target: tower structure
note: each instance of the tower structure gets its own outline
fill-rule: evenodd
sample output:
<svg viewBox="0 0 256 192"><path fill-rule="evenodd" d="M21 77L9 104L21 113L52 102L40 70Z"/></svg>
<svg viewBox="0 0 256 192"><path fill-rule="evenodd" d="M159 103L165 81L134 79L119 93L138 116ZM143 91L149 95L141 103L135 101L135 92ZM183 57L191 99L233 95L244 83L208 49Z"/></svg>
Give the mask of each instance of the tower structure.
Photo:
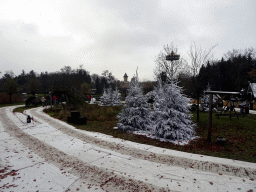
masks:
<svg viewBox="0 0 256 192"><path fill-rule="evenodd" d="M128 77L126 73L124 75L124 83L127 83L128 79Z"/></svg>

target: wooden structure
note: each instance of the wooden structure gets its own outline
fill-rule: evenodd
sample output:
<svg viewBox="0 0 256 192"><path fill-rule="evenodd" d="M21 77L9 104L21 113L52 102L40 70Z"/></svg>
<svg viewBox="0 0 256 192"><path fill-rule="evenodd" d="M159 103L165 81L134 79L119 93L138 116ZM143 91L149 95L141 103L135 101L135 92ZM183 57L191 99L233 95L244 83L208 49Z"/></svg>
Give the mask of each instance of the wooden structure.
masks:
<svg viewBox="0 0 256 192"><path fill-rule="evenodd" d="M212 125L212 109L217 106L218 102L219 103L226 98L228 98L231 103L231 98L232 96L236 96L240 95L240 92L231 92L215 91L205 91L205 94L209 94L210 96L209 106L208 123L208 132L207 141L210 142L211 142ZM214 104L213 102L213 94L217 94L221 96ZM231 116L231 109L230 111L230 118Z"/></svg>
<svg viewBox="0 0 256 192"><path fill-rule="evenodd" d="M170 54L166 56L166 60L170 60L171 61L175 60L179 60L180 56L181 55L175 54L174 53L172 50L171 54Z"/></svg>

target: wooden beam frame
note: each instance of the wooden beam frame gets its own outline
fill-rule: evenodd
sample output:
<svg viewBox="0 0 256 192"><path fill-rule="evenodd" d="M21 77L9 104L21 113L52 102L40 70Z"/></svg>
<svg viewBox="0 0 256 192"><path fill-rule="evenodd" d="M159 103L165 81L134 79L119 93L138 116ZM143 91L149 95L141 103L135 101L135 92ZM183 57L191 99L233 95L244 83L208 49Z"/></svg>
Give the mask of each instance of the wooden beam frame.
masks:
<svg viewBox="0 0 256 192"><path fill-rule="evenodd" d="M231 92L215 91L205 91L205 94L210 94L209 108L208 117L208 132L207 141L210 142L211 142L212 125L212 109L217 106L217 104L221 102L222 100L228 96L229 96L229 100L230 99L232 95L240 95L240 92ZM214 103L213 102L213 94L218 94L223 96Z"/></svg>

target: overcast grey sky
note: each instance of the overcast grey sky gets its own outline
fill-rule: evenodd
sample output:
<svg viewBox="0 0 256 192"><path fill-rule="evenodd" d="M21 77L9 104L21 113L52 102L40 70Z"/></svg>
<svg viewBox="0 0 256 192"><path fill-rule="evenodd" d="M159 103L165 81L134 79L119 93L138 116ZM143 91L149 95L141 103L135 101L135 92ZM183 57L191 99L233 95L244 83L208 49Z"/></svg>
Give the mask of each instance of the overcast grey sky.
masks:
<svg viewBox="0 0 256 192"><path fill-rule="evenodd" d="M27 73L32 70L38 73L47 71L52 72L58 71L65 66L70 66L75 69L82 65L91 74L95 73L100 75L105 70L111 71L115 77L122 81L125 71L130 78L135 74L137 66L140 80L153 80L153 71L155 67L155 58L163 49L164 45L172 43L177 47L181 56L187 58L189 46L194 42L205 50L217 44L212 53L215 59L220 59L226 53L235 49L256 48L256 0L250 0L124 0L0 0L0 67L1 75L12 69L15 75L20 75L23 69Z"/></svg>

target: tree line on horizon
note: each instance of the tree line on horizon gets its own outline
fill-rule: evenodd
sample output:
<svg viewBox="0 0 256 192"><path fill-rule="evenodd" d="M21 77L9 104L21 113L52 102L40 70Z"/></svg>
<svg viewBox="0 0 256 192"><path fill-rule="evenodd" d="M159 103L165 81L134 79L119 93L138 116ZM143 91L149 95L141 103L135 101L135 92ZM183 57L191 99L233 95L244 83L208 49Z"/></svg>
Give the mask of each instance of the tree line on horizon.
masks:
<svg viewBox="0 0 256 192"><path fill-rule="evenodd" d="M206 56L204 60L196 61L199 51L193 53L191 50L192 60L192 67L194 62L194 70L189 71L182 67L182 59L178 61L169 63L165 62L165 54L173 50L177 52L173 47L167 45L165 48L166 53L161 53L156 61L157 70L155 70L155 74L156 78L160 76L164 82L166 79L175 77L183 89L184 94L192 98L198 98L209 84L212 90L219 91L240 91L242 88L247 89L248 85L248 81L256 83L256 53L253 48L242 50L234 50L227 53L219 61L210 61ZM82 65L77 69L73 69L69 66L64 66L60 71L48 73L47 71L37 74L33 69L27 74L23 69L21 74L16 77L12 71L7 71L0 80L0 91L3 93L8 93L11 100L11 95L15 93L29 93L33 94L38 93L48 94L49 92L57 87L73 87L85 95L90 93L91 89L94 89L98 95L102 94L105 88L111 87L115 90L116 86L123 95L128 87L123 87L121 82L114 77L112 73L107 70L103 71L102 75L94 74L90 75L90 72L84 69ZM156 85L156 82L142 82L142 86L144 94L153 90ZM161 62L168 67L161 67ZM203 53L206 55L211 52Z"/></svg>
<svg viewBox="0 0 256 192"><path fill-rule="evenodd" d="M201 93L206 90L207 86L210 86L211 90L218 91L240 92L243 89L247 90L248 86L249 86L249 82L256 83L256 53L254 49L247 49L245 50L234 50L224 55L220 60L216 61L207 61L207 63L201 66L199 72L196 76L197 82L199 85ZM180 73L178 78L180 83L178 84L184 88L184 93L190 97L195 98L195 96L192 90L193 86L191 86L192 78L191 74L185 73Z"/></svg>
<svg viewBox="0 0 256 192"><path fill-rule="evenodd" d="M94 94L98 95L102 95L104 90L110 87L114 89L117 87L124 96L128 87L123 87L121 82L114 77L112 73L107 70L104 70L101 75L95 74L90 75L90 72L83 68L82 64L78 69L73 69L69 66L65 66L56 72L42 72L38 75L33 69L27 74L23 69L21 74L16 77L12 71L7 71L0 80L0 93L9 94L11 103L11 97L17 93L27 93L33 95L37 93L43 94L47 94L51 91L61 89L70 88L74 88L81 93L85 95L91 94L91 91L94 90ZM145 82L145 91L147 92L153 89L153 85L148 82ZM0 103L2 102L0 94Z"/></svg>

